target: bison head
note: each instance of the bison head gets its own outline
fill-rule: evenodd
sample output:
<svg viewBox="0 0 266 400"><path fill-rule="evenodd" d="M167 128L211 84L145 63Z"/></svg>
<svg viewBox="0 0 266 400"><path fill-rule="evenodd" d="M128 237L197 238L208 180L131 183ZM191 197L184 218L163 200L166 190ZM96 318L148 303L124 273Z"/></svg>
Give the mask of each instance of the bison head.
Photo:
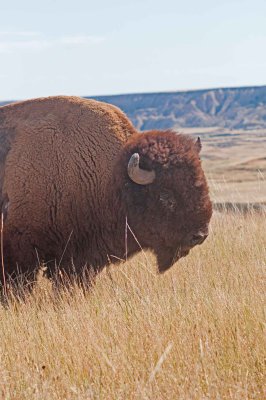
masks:
<svg viewBox="0 0 266 400"><path fill-rule="evenodd" d="M122 204L125 208L129 225L142 247L151 249L157 256L159 272L163 272L169 268L179 259L187 255L191 248L202 243L208 235L208 226L212 213L212 207L208 192L206 180L201 165L199 154L201 147L200 139L196 141L187 135L177 134L171 131L152 131L141 134L134 135L126 145L123 151L120 167L120 174L122 166L123 174Z"/></svg>

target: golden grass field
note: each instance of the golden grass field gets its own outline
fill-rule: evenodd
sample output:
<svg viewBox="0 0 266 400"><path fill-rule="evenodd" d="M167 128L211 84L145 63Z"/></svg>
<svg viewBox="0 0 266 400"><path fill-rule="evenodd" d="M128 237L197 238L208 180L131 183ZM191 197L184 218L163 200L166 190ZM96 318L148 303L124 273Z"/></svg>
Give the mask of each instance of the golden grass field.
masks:
<svg viewBox="0 0 266 400"><path fill-rule="evenodd" d="M45 278L41 278L32 295L27 295L23 301L10 297L8 305L0 305L0 399L20 400L89 399L223 399L227 400L266 399L265 283L266 245L265 225L266 215L261 214L215 213L212 220L210 237L203 245L196 248L164 275L157 275L154 256L143 252L124 264L109 267L100 275L91 289L84 290L75 283L71 289L62 288L57 293Z"/></svg>
<svg viewBox="0 0 266 400"><path fill-rule="evenodd" d="M209 182L212 199L217 202L258 203L266 203L266 130L250 131L227 130L220 128L187 128L182 130L196 137L200 136L203 144L202 153L203 165L207 175Z"/></svg>

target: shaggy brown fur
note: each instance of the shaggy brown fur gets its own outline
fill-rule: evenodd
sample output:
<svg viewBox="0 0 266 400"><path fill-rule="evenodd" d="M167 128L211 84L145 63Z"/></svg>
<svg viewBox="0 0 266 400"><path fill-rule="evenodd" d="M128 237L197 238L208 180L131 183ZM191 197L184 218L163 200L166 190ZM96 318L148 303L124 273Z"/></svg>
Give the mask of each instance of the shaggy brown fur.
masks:
<svg viewBox="0 0 266 400"><path fill-rule="evenodd" d="M168 131L164 132L157 131L138 134L124 114L116 107L91 100L64 96L38 99L0 107L0 178L2 211L4 215L4 252L6 273L12 276L18 268L23 272L32 271L40 260L45 260L52 273L56 264L66 268L74 264L79 271L86 264L95 271L101 270L107 263L125 257L125 248L130 256L140 249L136 241L130 233L125 247L125 218L143 248L151 248L157 255L160 272L167 269L181 256L186 254L191 246L191 234L205 230L211 216L211 205L204 175L200 164L198 147L191 138ZM134 152L140 153L140 167L148 170L155 169L156 179L152 184L143 186L131 181L127 173L127 163Z"/></svg>

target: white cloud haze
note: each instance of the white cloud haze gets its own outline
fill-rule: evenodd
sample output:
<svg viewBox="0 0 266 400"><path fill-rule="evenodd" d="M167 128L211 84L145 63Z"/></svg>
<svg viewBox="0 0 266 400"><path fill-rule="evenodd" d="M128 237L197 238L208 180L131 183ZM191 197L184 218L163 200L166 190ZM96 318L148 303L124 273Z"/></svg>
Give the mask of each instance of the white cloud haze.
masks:
<svg viewBox="0 0 266 400"><path fill-rule="evenodd" d="M56 46L65 46L70 45L81 46L94 45L105 41L105 38L101 36L81 35L66 36L51 38L45 38L41 33L37 32L16 32L0 31L0 53L11 53L15 51L23 50L40 50Z"/></svg>

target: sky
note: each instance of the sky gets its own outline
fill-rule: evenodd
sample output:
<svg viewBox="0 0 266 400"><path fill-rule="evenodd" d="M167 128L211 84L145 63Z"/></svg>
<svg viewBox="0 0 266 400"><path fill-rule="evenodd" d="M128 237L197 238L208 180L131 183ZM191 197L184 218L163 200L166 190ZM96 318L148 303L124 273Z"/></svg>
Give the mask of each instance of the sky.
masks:
<svg viewBox="0 0 266 400"><path fill-rule="evenodd" d="M0 0L0 100L15 100L59 94L85 96L144 92L173 91L205 88L262 85L266 85L266 0L224 0L220 1L206 0L133 0L44 0Z"/></svg>

